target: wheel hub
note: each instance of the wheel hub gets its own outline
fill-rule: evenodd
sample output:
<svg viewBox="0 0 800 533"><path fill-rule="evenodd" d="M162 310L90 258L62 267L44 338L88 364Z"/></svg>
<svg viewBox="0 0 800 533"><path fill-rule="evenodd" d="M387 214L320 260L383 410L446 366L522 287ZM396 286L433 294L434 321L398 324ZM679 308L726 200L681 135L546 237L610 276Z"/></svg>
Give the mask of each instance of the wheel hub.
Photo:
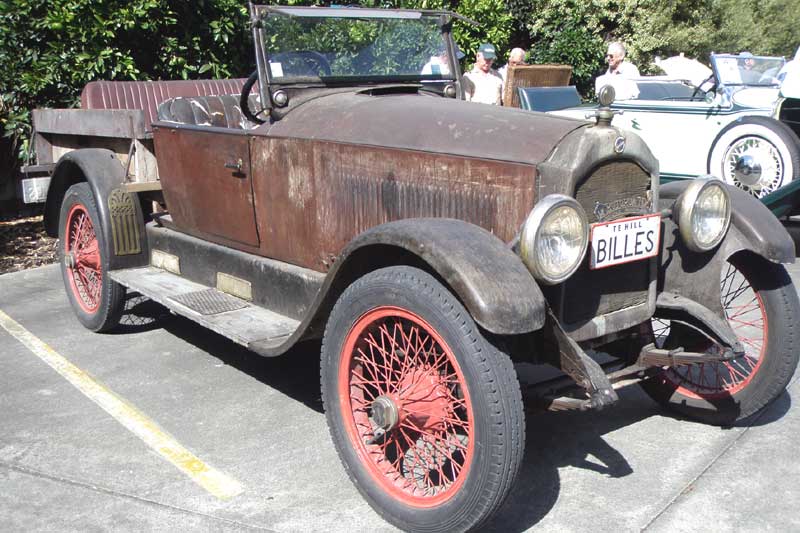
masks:
<svg viewBox="0 0 800 533"><path fill-rule="evenodd" d="M64 255L65 266L70 269L74 269L76 265L76 261L75 254L72 252L66 252Z"/></svg>
<svg viewBox="0 0 800 533"><path fill-rule="evenodd" d="M399 421L399 411L396 404L391 398L382 395L375 399L371 407L371 418L374 424L385 431L389 431L395 427Z"/></svg>
<svg viewBox="0 0 800 533"><path fill-rule="evenodd" d="M758 186L762 177L762 167L757 158L750 154L745 154L737 159L734 169L734 178L745 185L752 187Z"/></svg>
<svg viewBox="0 0 800 533"><path fill-rule="evenodd" d="M411 423L422 431L440 431L445 429L445 420L449 412L450 407L449 390L435 370L430 368L415 368L406 375L402 380L399 388L398 403L401 407L400 421L409 418Z"/></svg>

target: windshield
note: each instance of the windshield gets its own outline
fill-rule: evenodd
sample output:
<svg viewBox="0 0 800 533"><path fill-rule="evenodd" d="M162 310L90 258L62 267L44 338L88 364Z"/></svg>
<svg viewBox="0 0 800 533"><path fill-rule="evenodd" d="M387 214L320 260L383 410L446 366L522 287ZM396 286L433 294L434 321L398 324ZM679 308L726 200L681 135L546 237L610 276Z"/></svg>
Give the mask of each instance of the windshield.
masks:
<svg viewBox="0 0 800 533"><path fill-rule="evenodd" d="M723 85L773 86L778 85L777 75L785 63L784 58L777 57L755 56L748 54L740 54L738 55L713 55L712 59L719 82Z"/></svg>
<svg viewBox="0 0 800 533"><path fill-rule="evenodd" d="M312 13L307 16L290 16L270 12L262 22L264 50L270 77L275 83L289 83L313 80L334 81L429 81L453 79L439 17L417 12L398 18L355 17L355 8L342 8L344 18L336 18L316 16Z"/></svg>

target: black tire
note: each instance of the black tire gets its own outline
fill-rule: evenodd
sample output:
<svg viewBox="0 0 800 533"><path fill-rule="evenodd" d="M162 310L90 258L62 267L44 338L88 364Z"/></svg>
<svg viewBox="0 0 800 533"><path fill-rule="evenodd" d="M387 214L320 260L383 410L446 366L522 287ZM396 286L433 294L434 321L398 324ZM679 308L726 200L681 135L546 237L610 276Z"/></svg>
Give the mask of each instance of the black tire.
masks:
<svg viewBox="0 0 800 533"><path fill-rule="evenodd" d="M322 348L321 377L324 406L332 439L349 477L371 506L389 522L406 531L468 531L480 526L495 513L505 499L517 475L524 450L525 422L519 383L511 360L483 337L470 316L453 295L428 273L411 267L391 267L372 272L353 283L339 298L327 323ZM384 413L395 413L400 421L381 438L376 437L376 403L393 397ZM377 348L367 339L390 329L401 339L388 350ZM371 381L365 377L379 361L387 362Z"/></svg>
<svg viewBox="0 0 800 533"><path fill-rule="evenodd" d="M786 125L772 118L759 116L749 116L735 120L722 129L713 142L708 158L708 172L730 184L740 188L757 198L761 198L800 177L800 138ZM734 167L742 165L739 171Z"/></svg>
<svg viewBox="0 0 800 533"><path fill-rule="evenodd" d="M61 205L59 224L59 254L62 276L70 303L78 319L86 328L96 332L108 331L117 325L124 310L125 288L109 278L107 267L109 263L110 252L100 227L99 215L91 189L87 183L79 183L70 187L66 193Z"/></svg>
<svg viewBox="0 0 800 533"><path fill-rule="evenodd" d="M668 408L700 421L716 425L729 425L757 413L775 399L783 392L796 369L800 355L800 306L797 293L784 267L769 262L748 252L744 252L730 258L727 270L723 267L722 286L722 298L727 318L746 348L746 355L727 364L712 363L667 369L658 376L643 382L642 387L655 401ZM690 349L703 349L703 346L689 346L685 338L672 338L674 333L670 332L664 339L670 347L683 345Z"/></svg>

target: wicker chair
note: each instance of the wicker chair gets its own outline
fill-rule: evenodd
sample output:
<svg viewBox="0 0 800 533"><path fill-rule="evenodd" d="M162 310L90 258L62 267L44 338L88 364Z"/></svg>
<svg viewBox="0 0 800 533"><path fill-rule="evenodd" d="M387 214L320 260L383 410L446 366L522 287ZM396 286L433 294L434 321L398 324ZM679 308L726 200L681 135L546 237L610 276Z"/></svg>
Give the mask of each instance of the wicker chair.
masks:
<svg viewBox="0 0 800 533"><path fill-rule="evenodd" d="M506 82L503 93L503 106L520 107L519 98L517 89L521 87L553 87L569 85L572 71L572 67L568 65L550 64L543 64L539 65L523 65L513 66L508 69Z"/></svg>

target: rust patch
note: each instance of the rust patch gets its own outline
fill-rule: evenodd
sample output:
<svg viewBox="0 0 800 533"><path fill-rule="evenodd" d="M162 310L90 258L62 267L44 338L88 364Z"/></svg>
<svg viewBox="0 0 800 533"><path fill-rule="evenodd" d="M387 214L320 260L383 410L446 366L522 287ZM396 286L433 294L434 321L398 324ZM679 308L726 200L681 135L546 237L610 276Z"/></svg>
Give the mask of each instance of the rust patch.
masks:
<svg viewBox="0 0 800 533"><path fill-rule="evenodd" d="M456 156L317 141L257 137L253 141L254 186L260 235L264 236L261 249L264 255L325 272L344 246L354 237L365 230L382 223L409 218L431 217L460 219L480 226L494 233L504 241L511 241L535 202L535 168L530 165L492 161Z"/></svg>

